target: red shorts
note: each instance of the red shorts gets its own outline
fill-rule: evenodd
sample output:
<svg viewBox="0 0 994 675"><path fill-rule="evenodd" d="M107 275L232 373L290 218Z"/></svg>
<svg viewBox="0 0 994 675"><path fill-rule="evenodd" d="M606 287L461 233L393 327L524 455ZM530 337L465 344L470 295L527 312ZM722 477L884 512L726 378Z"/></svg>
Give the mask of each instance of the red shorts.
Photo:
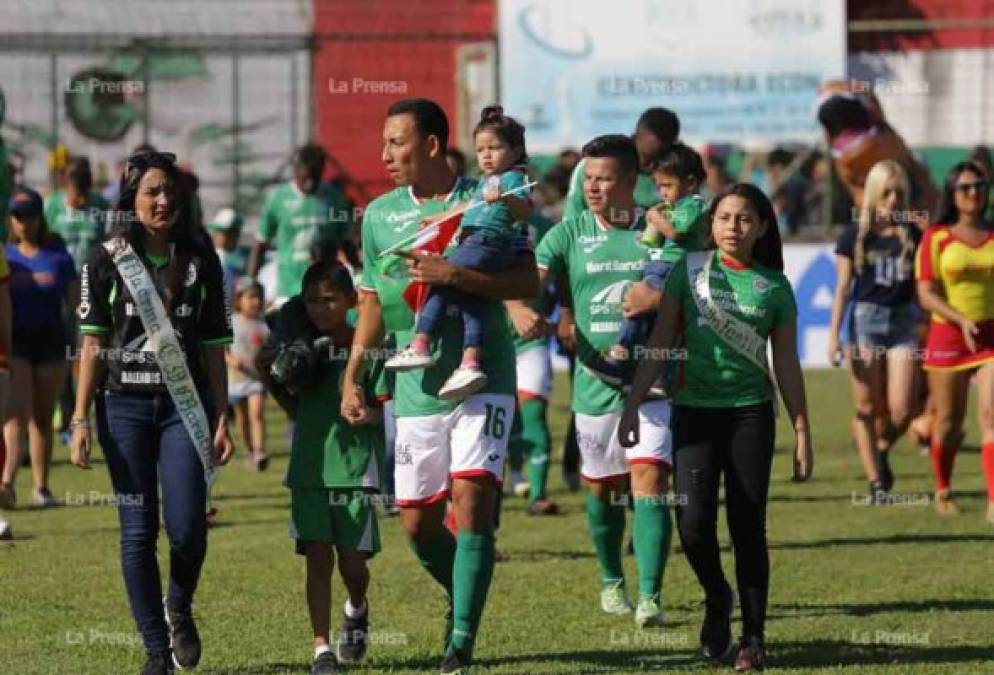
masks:
<svg viewBox="0 0 994 675"><path fill-rule="evenodd" d="M927 370L963 370L980 366L985 363L994 361L994 319L978 323L979 333L975 338L976 348L975 353L969 350L958 325L931 321L929 325L923 367Z"/></svg>

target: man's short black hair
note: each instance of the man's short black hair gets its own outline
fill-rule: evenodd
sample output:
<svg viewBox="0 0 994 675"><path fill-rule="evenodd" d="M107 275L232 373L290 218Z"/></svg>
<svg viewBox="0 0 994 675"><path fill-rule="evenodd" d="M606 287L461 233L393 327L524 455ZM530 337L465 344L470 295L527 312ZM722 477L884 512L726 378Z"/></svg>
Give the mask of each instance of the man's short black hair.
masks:
<svg viewBox="0 0 994 675"><path fill-rule="evenodd" d="M293 163L296 165L302 165L311 168L323 170L327 158L327 154L323 147L317 143L309 142L297 148L293 157Z"/></svg>
<svg viewBox="0 0 994 675"><path fill-rule="evenodd" d="M640 116L636 125L636 130L644 128L652 132L665 147L671 144L678 138L680 130L680 123L676 113L666 108L660 107L653 107L645 110Z"/></svg>
<svg viewBox="0 0 994 675"><path fill-rule="evenodd" d="M677 177L683 180L689 176L697 179L699 185L704 179L706 175L701 156L692 148L681 142L677 142L661 155L651 166L652 172L660 172Z"/></svg>
<svg viewBox="0 0 994 675"><path fill-rule="evenodd" d="M639 161L638 153L633 140L628 136L621 134L609 134L596 137L584 145L582 149L582 157L587 158L611 158L617 160L621 174L628 176L638 173Z"/></svg>
<svg viewBox="0 0 994 675"><path fill-rule="evenodd" d="M426 138L431 135L436 136L443 151L447 149L447 145L449 133L449 124L444 111L436 102L425 98L412 98L398 101L392 104L387 111L387 117L404 114L409 114L413 117L417 131L422 138Z"/></svg>

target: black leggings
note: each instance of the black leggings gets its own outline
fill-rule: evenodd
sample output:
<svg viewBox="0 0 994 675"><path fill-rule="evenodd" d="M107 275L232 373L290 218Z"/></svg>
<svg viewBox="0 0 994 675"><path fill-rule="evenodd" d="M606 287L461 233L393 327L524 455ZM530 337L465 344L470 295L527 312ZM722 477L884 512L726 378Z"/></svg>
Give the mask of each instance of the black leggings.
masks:
<svg viewBox="0 0 994 675"><path fill-rule="evenodd" d="M740 594L744 636L763 638L769 581L769 564L765 524L767 498L774 445L775 423L772 404L763 404L733 408L708 408L676 406L673 415L675 488L679 534L685 553L708 597L718 597L727 591L728 585L721 567L717 534L719 478L724 474L727 518L734 551L737 586Z"/></svg>

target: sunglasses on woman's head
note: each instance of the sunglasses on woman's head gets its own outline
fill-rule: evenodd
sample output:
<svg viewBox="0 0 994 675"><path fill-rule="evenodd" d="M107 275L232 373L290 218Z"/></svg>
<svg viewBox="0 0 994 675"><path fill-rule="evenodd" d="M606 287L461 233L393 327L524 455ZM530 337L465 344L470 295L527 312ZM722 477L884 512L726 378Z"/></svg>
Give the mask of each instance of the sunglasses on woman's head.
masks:
<svg viewBox="0 0 994 675"><path fill-rule="evenodd" d="M988 187L989 183L988 181L976 181L974 182L960 183L956 184L954 189L958 192L965 194L972 190L975 190L979 192L983 191Z"/></svg>
<svg viewBox="0 0 994 675"><path fill-rule="evenodd" d="M175 153L163 152L148 152L131 156L127 161L126 170L130 172L131 170L135 169L143 171L149 168L171 166L175 165L176 157Z"/></svg>

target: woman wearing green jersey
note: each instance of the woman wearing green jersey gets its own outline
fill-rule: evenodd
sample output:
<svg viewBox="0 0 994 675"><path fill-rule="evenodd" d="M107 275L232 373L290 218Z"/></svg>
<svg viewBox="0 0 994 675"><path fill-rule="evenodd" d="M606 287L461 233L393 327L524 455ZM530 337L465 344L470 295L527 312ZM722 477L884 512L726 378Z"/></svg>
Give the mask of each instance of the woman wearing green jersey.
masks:
<svg viewBox="0 0 994 675"><path fill-rule="evenodd" d="M796 345L796 308L792 290L783 272L783 256L776 216L768 199L754 185L739 183L715 200L710 208L711 236L715 249L691 253L675 266L665 285L657 321L638 369L618 431L621 444L629 447L639 441L638 408L672 356L671 348L681 337L685 350L674 395L673 421L675 486L679 533L689 561L706 593L706 612L700 635L705 655L718 660L733 650L730 619L736 596L722 573L716 527L720 478L725 477L726 507L735 558L737 586L741 597L743 628L735 663L736 671L762 670L766 660L763 644L769 573L765 527L767 498L774 445L776 397L767 360L767 341L772 344L773 370L795 431L794 480L803 481L811 475L813 459L804 386Z"/></svg>

